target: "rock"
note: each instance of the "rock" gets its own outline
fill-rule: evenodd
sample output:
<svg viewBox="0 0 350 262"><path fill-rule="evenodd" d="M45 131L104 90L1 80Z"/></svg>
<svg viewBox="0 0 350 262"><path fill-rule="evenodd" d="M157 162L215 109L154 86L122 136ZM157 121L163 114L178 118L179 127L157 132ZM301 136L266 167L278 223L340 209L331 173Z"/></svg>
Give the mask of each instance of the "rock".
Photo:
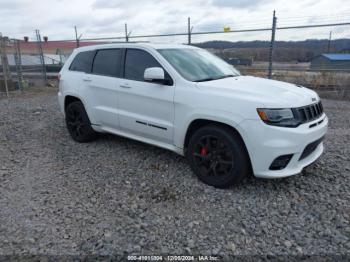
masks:
<svg viewBox="0 0 350 262"><path fill-rule="evenodd" d="M297 252L301 254L303 251L302 247L298 246L296 248Z"/></svg>
<svg viewBox="0 0 350 262"><path fill-rule="evenodd" d="M185 247L186 254L192 254L192 252L190 248L189 247Z"/></svg>
<svg viewBox="0 0 350 262"><path fill-rule="evenodd" d="M193 248L195 247L195 243L193 239L188 239L187 242L188 247Z"/></svg>
<svg viewBox="0 0 350 262"><path fill-rule="evenodd" d="M104 234L104 235L106 238L110 238L112 236L112 232L108 231L107 230Z"/></svg>
<svg viewBox="0 0 350 262"><path fill-rule="evenodd" d="M291 241L287 240L285 242L284 240L284 245L288 248L290 248L292 245Z"/></svg>
<svg viewBox="0 0 350 262"><path fill-rule="evenodd" d="M35 239L33 238L29 238L27 239L29 243L30 242L32 244L36 243Z"/></svg>
<svg viewBox="0 0 350 262"><path fill-rule="evenodd" d="M136 244L133 248L133 251L137 253L139 253L141 250L141 246L137 245Z"/></svg>
<svg viewBox="0 0 350 262"><path fill-rule="evenodd" d="M164 246L162 246L161 249L161 254L164 255L168 255L169 254L169 250L168 247Z"/></svg>
<svg viewBox="0 0 350 262"><path fill-rule="evenodd" d="M233 252L235 252L236 248L236 245L232 242L228 244L228 249Z"/></svg>

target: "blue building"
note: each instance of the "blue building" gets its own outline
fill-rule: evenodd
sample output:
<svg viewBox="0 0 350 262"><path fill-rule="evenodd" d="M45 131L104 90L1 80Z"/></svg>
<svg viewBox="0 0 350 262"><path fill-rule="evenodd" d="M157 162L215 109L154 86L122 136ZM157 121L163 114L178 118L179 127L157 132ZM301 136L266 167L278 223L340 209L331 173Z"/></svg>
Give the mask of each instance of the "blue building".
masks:
<svg viewBox="0 0 350 262"><path fill-rule="evenodd" d="M350 54L321 54L321 55L314 57L311 61L310 70L349 70L350 72Z"/></svg>

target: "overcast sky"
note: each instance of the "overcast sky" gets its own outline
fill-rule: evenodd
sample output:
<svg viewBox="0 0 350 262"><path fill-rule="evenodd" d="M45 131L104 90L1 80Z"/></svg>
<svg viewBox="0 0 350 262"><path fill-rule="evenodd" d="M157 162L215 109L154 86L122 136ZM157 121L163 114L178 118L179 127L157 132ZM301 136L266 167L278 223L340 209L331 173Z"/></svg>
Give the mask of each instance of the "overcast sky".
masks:
<svg viewBox="0 0 350 262"><path fill-rule="evenodd" d="M42 36L48 36L50 40L59 39L74 39L74 25L78 27L79 33L83 34L83 38L124 36L124 23L127 22L132 35L185 32L187 28L187 17L191 17L194 32L206 30L223 30L223 26L228 26L232 29L271 27L272 13L276 9L279 26L288 25L309 24L333 22L350 22L350 0L296 0L292 1L272 0L145 0L51 0L42 1L38 0L0 0L0 32L7 36L19 38L27 35L33 40L35 28L40 30ZM281 31L277 33L276 38L282 40L295 40L313 38L327 38L330 30L332 30L334 38L350 37L350 25L342 27L300 30ZM223 34L208 36L196 36L192 38L194 42L212 39L237 41L242 40L249 40L270 39L270 32L258 33ZM155 41L166 41L185 42L186 37L170 37L162 39L151 39Z"/></svg>

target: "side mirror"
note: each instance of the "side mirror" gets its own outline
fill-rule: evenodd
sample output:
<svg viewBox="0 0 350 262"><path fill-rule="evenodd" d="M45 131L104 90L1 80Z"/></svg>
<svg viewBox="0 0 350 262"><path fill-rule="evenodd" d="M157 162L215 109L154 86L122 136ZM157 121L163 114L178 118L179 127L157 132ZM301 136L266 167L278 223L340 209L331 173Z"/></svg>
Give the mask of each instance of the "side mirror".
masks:
<svg viewBox="0 0 350 262"><path fill-rule="evenodd" d="M164 70L160 67L149 67L151 68L146 68L144 72L144 80L148 82L152 82L161 84L165 84L167 82L165 78Z"/></svg>

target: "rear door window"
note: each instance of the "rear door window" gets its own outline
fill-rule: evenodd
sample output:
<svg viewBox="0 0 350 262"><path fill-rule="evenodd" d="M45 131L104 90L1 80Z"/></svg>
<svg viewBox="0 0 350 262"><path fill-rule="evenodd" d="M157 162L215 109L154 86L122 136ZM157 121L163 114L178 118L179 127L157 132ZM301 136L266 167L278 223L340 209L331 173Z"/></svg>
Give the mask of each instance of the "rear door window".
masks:
<svg viewBox="0 0 350 262"><path fill-rule="evenodd" d="M94 59L92 71L93 74L104 75L106 76L119 77L121 72L121 61L122 53L121 49L101 49L103 50L98 50Z"/></svg>
<svg viewBox="0 0 350 262"><path fill-rule="evenodd" d="M96 51L84 51L86 52L81 52L76 55L71 64L69 70L72 71L77 71L81 72L90 73L93 59L95 52Z"/></svg>

